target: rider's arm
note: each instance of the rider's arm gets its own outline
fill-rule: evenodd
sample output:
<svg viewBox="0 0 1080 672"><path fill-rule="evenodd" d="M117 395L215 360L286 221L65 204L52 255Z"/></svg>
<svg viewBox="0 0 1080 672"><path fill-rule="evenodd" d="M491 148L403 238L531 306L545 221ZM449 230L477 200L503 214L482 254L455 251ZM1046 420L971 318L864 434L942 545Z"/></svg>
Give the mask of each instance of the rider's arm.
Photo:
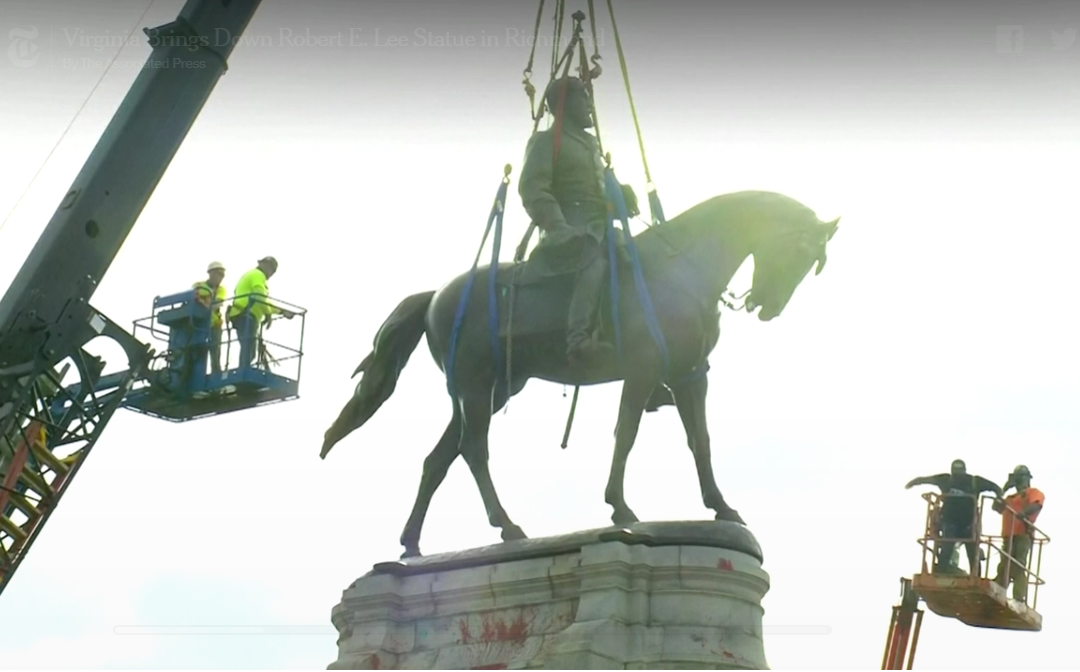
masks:
<svg viewBox="0 0 1080 672"><path fill-rule="evenodd" d="M533 135L528 144L519 182L518 190L524 208L531 219L541 230L548 230L567 225L564 216L552 190L554 173L554 134L550 131L541 131Z"/></svg>

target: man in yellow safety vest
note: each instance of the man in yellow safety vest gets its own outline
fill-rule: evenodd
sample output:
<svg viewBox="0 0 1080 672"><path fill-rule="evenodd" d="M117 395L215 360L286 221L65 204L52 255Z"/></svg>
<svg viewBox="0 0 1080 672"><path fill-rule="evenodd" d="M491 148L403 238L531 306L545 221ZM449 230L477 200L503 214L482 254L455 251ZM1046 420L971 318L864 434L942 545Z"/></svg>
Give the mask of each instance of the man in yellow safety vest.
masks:
<svg viewBox="0 0 1080 672"><path fill-rule="evenodd" d="M210 349L210 362L212 374L220 374L222 370L220 357L221 353L223 322L221 311L221 306L226 299L226 290L222 283L226 272L224 265L218 261L213 261L207 268L207 279L194 283L196 300L206 306L211 312Z"/></svg>
<svg viewBox="0 0 1080 672"><path fill-rule="evenodd" d="M274 314L280 314L288 319L293 319L294 313L273 305L267 300L269 296L267 281L277 272L278 262L274 257L270 256L258 260L257 267L242 275L235 288L233 302L228 315L230 322L237 332L237 336L240 343L240 368L251 364L255 356L255 341L259 325L268 322Z"/></svg>

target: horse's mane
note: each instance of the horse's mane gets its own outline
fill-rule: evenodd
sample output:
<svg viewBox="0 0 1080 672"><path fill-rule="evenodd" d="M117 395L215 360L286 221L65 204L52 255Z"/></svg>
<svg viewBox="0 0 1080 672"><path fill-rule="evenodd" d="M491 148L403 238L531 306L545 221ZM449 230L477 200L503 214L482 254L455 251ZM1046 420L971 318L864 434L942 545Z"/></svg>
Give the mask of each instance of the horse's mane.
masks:
<svg viewBox="0 0 1080 672"><path fill-rule="evenodd" d="M791 233L797 229L819 221L815 212L794 198L776 192L751 190L716 195L695 205L668 220L663 224L650 227L634 235L635 242L645 266L650 266L685 250L706 230L726 226L734 222L743 222L753 226L760 226L765 220L761 213L769 212L768 222L783 222L779 235Z"/></svg>
<svg viewBox="0 0 1080 672"><path fill-rule="evenodd" d="M666 222L670 230L722 225L748 210L757 210L768 208L783 219L795 224L818 221L816 213L804 204L793 198L777 192L754 190L747 190L718 195L701 202L680 213ZM636 241L645 242L660 235L659 227L653 226L634 236ZM750 221L755 224L761 221L752 218Z"/></svg>

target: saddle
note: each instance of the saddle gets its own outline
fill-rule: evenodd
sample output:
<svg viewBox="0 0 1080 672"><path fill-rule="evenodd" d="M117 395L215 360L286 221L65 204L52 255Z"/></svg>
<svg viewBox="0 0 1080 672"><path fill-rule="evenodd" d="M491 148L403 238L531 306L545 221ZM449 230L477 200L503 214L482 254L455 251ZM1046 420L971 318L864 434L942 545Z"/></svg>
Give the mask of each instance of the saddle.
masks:
<svg viewBox="0 0 1080 672"><path fill-rule="evenodd" d="M568 328L570 301L577 277L576 271L547 276L529 274L530 269L528 261L518 265L501 264L496 277L496 296L499 319L499 337L506 340L512 324L513 339L546 340L560 348L565 347L565 334ZM606 283L601 295L599 315L596 319L598 340L614 345L614 333L610 283ZM675 406L675 401L669 389L661 384L654 389L646 403L645 412L652 413L665 406ZM631 275L632 269L631 262L626 254L616 254L616 269L620 284L620 292L633 291ZM518 280L512 292L511 286L516 273ZM511 296L514 303L511 315ZM521 282L524 277L529 282Z"/></svg>
<svg viewBox="0 0 1080 672"><path fill-rule="evenodd" d="M560 344L568 328L570 302L577 281L578 269L574 268L553 272L542 263L531 259L519 264L501 264L496 280L496 288L500 338L506 338L510 333L507 326L512 325L513 338L558 337ZM613 344L611 295L610 282L604 282L597 324L600 339ZM620 278L621 291L634 291L628 283L632 269L630 260L624 248L619 248L616 257L616 272ZM511 315L511 297L513 304Z"/></svg>

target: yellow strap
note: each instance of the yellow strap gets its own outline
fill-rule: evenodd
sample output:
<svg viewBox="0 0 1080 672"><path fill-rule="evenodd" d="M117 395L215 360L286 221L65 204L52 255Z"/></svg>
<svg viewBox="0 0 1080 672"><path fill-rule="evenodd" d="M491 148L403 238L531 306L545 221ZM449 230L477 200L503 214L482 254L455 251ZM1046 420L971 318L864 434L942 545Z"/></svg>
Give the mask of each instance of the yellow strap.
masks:
<svg viewBox="0 0 1080 672"><path fill-rule="evenodd" d="M613 26L613 30L623 78L635 126L638 142L642 157L645 175L650 192L653 186L639 121L634 102L625 58L612 5L612 0L606 0Z"/></svg>

